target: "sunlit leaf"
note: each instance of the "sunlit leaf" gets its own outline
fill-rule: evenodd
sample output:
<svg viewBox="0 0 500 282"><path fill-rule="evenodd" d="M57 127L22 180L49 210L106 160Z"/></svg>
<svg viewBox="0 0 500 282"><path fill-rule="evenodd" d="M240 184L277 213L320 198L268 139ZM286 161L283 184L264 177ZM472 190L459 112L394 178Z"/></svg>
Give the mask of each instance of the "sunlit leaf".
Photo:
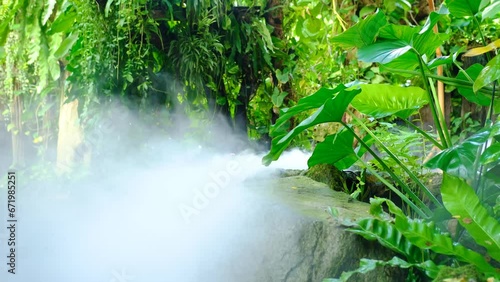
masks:
<svg viewBox="0 0 500 282"><path fill-rule="evenodd" d="M494 143L485 150L481 156L481 160L480 158L482 164L488 164L500 162L500 143Z"/></svg>
<svg viewBox="0 0 500 282"><path fill-rule="evenodd" d="M286 108L281 110L280 116L272 128L270 133L273 134L273 130L280 127L293 116L305 111L307 111L318 108L325 103L326 100L331 99L337 95L342 90L346 89L345 85L342 84L333 89L325 88L321 88L313 94L300 99L297 104L297 105L291 108Z"/></svg>
<svg viewBox="0 0 500 282"><path fill-rule="evenodd" d="M449 10L452 15L456 17L470 17L475 16L477 12L478 14L480 3L481 5L481 1L477 0L446 0L445 3Z"/></svg>
<svg viewBox="0 0 500 282"><path fill-rule="evenodd" d="M311 156L308 161L308 166L311 167L318 164L330 164L334 165L341 170L346 169L353 165L367 150L359 144L355 151L353 147L354 135L350 130L343 128L340 132L327 136L324 141L317 144ZM363 140L370 145L372 144L372 139L368 134Z"/></svg>
<svg viewBox="0 0 500 282"><path fill-rule="evenodd" d="M45 25L49 19L52 14L54 10L55 5L57 1L58 0L47 0L45 3L42 18L42 25Z"/></svg>
<svg viewBox="0 0 500 282"><path fill-rule="evenodd" d="M395 41L389 41L377 43L362 47L358 51L358 60L366 62L377 62L383 64L388 63L404 54L410 50L411 46L404 42L405 41L397 40Z"/></svg>
<svg viewBox="0 0 500 282"><path fill-rule="evenodd" d="M50 26L50 28L47 32L48 35L53 34L61 32L69 32L75 21L76 17L76 13L73 9L71 10L60 14L54 21Z"/></svg>
<svg viewBox="0 0 500 282"><path fill-rule="evenodd" d="M53 56L58 59L63 57L67 55L71 49L72 47L78 39L78 35L77 33L73 33L62 41L62 42L58 49L54 52Z"/></svg>
<svg viewBox="0 0 500 282"><path fill-rule="evenodd" d="M487 18L491 18L493 19L498 18L498 14L500 13L500 1L492 1L492 3L483 10L482 15L482 20L489 19Z"/></svg>
<svg viewBox="0 0 500 282"><path fill-rule="evenodd" d="M353 48L359 48L371 44L373 42L381 27L385 26L387 23L386 17L383 12L380 11L376 13L367 17L356 24L341 34L334 37L331 42L335 45L339 46L346 49Z"/></svg>
<svg viewBox="0 0 500 282"><path fill-rule="evenodd" d="M476 92L483 87L488 85L499 79L500 79L500 55L498 55L491 59L487 64L480 73L476 80L475 81L473 87L474 92Z"/></svg>
<svg viewBox="0 0 500 282"><path fill-rule="evenodd" d="M323 89L308 97L301 99L297 105L287 110L283 110L280 117L272 128L271 133L273 137L271 144L271 150L263 159L263 163L267 165L273 161L278 159L281 154L288 146L293 138L308 128L321 123L332 122L340 122L347 107L355 96L361 92L361 89L350 90L346 90L345 86L341 85L335 89ZM294 115L303 111L317 108L317 110L293 129L287 133L280 130L281 126L286 122Z"/></svg>
<svg viewBox="0 0 500 282"><path fill-rule="evenodd" d="M486 209L481 203L478 197L472 188L463 180L445 173L443 177L443 181L441 187L441 193L444 205L454 217L459 218L459 222L469 233L479 245L485 247L491 257L500 262L500 222L490 215Z"/></svg>
<svg viewBox="0 0 500 282"><path fill-rule="evenodd" d="M399 117L405 119L417 112L421 107L429 103L428 96L424 90L418 87L405 87L383 84L365 84L360 86L363 91L353 99L352 104L357 110L366 115L376 118L380 118L394 115Z"/></svg>
<svg viewBox="0 0 500 282"><path fill-rule="evenodd" d="M105 17L108 17L111 7L111 6L114 1L115 0L107 0L107 4L106 2L104 13L105 11ZM167 2L166 0L165 2Z"/></svg>
<svg viewBox="0 0 500 282"><path fill-rule="evenodd" d="M469 57L477 56L488 52L493 51L499 48L500 48L500 39L498 39L493 42L485 46L471 49L464 54L464 56Z"/></svg>

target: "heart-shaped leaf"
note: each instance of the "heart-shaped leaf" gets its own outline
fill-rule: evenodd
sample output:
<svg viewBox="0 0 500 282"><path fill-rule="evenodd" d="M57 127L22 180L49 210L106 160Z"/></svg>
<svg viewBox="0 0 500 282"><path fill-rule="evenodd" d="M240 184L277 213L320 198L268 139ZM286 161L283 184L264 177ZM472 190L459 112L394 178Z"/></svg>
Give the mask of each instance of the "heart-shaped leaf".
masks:
<svg viewBox="0 0 500 282"><path fill-rule="evenodd" d="M401 40L396 40L394 41L386 41L369 45L363 47L358 50L358 60L366 62L377 62L383 64L388 63L401 56L407 52L412 48L409 44Z"/></svg>
<svg viewBox="0 0 500 282"><path fill-rule="evenodd" d="M308 166L311 167L317 164L331 164L336 166L340 170L346 169L353 165L366 151L366 148L359 144L355 150L353 147L354 135L350 130L344 128L336 134L334 134L327 136L324 141L316 145L315 149L308 161ZM373 139L368 135L364 137L363 141L369 145L373 144Z"/></svg>
<svg viewBox="0 0 500 282"><path fill-rule="evenodd" d="M445 3L449 10L452 15L456 17L472 17L476 15L478 13L481 2L482 1L476 0L446 0Z"/></svg>
<svg viewBox="0 0 500 282"><path fill-rule="evenodd" d="M332 44L339 46L345 49L354 48L359 48L371 44L374 40L380 29L387 24L386 16L380 11L376 13L367 17L356 24L344 32L339 35L335 36L332 40Z"/></svg>
<svg viewBox="0 0 500 282"><path fill-rule="evenodd" d="M357 110L366 115L376 118L381 118L394 115L399 117L405 119L412 115L423 106L429 103L428 95L424 90L418 87L402 87L393 85L381 84L364 84L359 87L363 90L360 94L353 99L352 104Z"/></svg>
<svg viewBox="0 0 500 282"><path fill-rule="evenodd" d="M278 119L276 123L272 128L272 134L273 138L271 144L271 150L263 159L263 163L267 165L273 161L278 159L281 154L295 137L306 129L321 123L332 122L340 122L347 107L355 96L361 92L361 89L348 90L343 85L333 89L323 89L308 97L301 99L297 105L287 110L282 111L282 115ZM282 129L282 125L292 116L306 110L314 109L317 108L315 112L286 134Z"/></svg>

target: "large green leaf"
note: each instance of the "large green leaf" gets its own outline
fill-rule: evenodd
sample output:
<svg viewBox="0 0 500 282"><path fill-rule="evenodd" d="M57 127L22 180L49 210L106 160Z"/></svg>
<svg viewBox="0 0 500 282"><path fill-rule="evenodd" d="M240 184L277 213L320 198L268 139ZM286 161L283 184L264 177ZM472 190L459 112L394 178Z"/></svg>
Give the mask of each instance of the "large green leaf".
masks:
<svg viewBox="0 0 500 282"><path fill-rule="evenodd" d="M486 7L482 13L482 20L484 21L485 19L492 18L497 18L499 13L500 13L500 1L492 1L490 5Z"/></svg>
<svg viewBox="0 0 500 282"><path fill-rule="evenodd" d="M300 99L296 106L289 108L281 109L280 116L273 127L272 125L270 132L272 137L276 136L275 131L280 128L292 117L302 112L318 108L325 103L326 100L334 98L338 93L346 88L346 86L342 84L333 89L325 88L318 89L318 91L311 95Z"/></svg>
<svg viewBox="0 0 500 282"><path fill-rule="evenodd" d="M425 164L427 167L435 169L438 168L451 175L464 178L470 180L475 179L477 172L475 161L479 150L490 137L494 137L499 134L500 122L496 122L492 127L486 127L468 138L460 144L456 145L441 152L430 160Z"/></svg>
<svg viewBox="0 0 500 282"><path fill-rule="evenodd" d="M332 44L339 46L346 49L353 48L359 48L371 44L374 40L380 29L387 24L386 17L383 12L379 11L378 12L365 18L344 32L339 35L335 36L332 40Z"/></svg>
<svg viewBox="0 0 500 282"><path fill-rule="evenodd" d="M402 259L394 256L391 260L387 261L369 259L363 258L360 260L360 264L359 268L353 271L343 272L340 278L336 279L332 278L324 279L323 282L340 282L353 281L348 279L353 275L357 273L365 274L375 269L379 266L389 266L403 268L407 268L416 267L422 270L431 278L435 278L438 274L442 266L437 266L433 261L429 260L419 263L411 263L407 262Z"/></svg>
<svg viewBox="0 0 500 282"><path fill-rule="evenodd" d="M350 156L355 154L353 147L354 136L353 133L345 128L335 134L330 135L326 137L324 141L316 145L315 149L308 161L308 166L311 167L317 164L334 164L339 161Z"/></svg>
<svg viewBox="0 0 500 282"><path fill-rule="evenodd" d="M76 33L74 33L64 39L58 49L54 52L53 56L58 59L62 57L66 56L71 49L72 47L78 39L78 34Z"/></svg>
<svg viewBox="0 0 500 282"><path fill-rule="evenodd" d="M434 26L441 20L446 19L446 15L445 14L439 13L433 11L433 12L430 13L426 20L426 21L419 32L421 34L425 33L429 31L432 31Z"/></svg>
<svg viewBox="0 0 500 282"><path fill-rule="evenodd" d="M378 39L376 43L361 47L358 51L358 56L359 60L367 62L377 62L383 64L387 64L407 54L410 49L421 56L425 55L430 58L435 52L436 48L440 46L450 36L446 34L435 34L431 28L437 23L440 16L436 14L433 20L429 21L423 28L419 29L414 27L395 25L392 24L384 26L380 31ZM407 55L404 59L408 64L419 65L419 57Z"/></svg>
<svg viewBox="0 0 500 282"><path fill-rule="evenodd" d="M60 32L69 32L75 21L77 13L74 9L70 9L70 10L60 14L54 21L50 26L50 27L47 32L49 35Z"/></svg>
<svg viewBox="0 0 500 282"><path fill-rule="evenodd" d="M481 203L478 197L474 191L464 180L446 173L443 175L443 181L441 187L441 193L444 205L450 212L469 233L479 245L485 247L491 257L500 262L500 222L490 215L486 209Z"/></svg>
<svg viewBox="0 0 500 282"><path fill-rule="evenodd" d="M360 86L363 91L353 99L352 104L357 110L366 115L376 118L381 118L394 115L401 118L405 119L417 112L421 107L429 103L428 96L424 90L418 87L405 87L383 84L364 84Z"/></svg>
<svg viewBox="0 0 500 282"><path fill-rule="evenodd" d="M382 39L391 40L401 40L407 43L411 41L413 36L419 31L416 27L412 27L405 25L387 24L389 25L387 25L380 29L380 32L378 38Z"/></svg>
<svg viewBox="0 0 500 282"><path fill-rule="evenodd" d="M439 34L433 33L432 29L423 33L419 33L414 35L412 39L412 45L417 51L421 56L425 55L430 58L435 53L436 49L444 43L449 38L450 34Z"/></svg>
<svg viewBox="0 0 500 282"><path fill-rule="evenodd" d="M368 240L376 240L383 246L403 255L411 262L418 262L422 257L422 250L417 247L407 240L399 230L394 225L387 221L374 218L365 218L357 221L354 228L349 228L348 231L358 234Z"/></svg>
<svg viewBox="0 0 500 282"><path fill-rule="evenodd" d="M481 93L475 93L471 87L457 87L458 92L463 96L470 102L478 104L483 106L487 106L491 103L491 98ZM480 73L483 69L483 66L479 64L475 64L464 70L467 74L473 81L476 80ZM467 77L463 72L459 72L456 78L465 81L469 81Z"/></svg>
<svg viewBox="0 0 500 282"><path fill-rule="evenodd" d="M437 253L455 257L457 260L475 265L481 272L497 275L497 270L487 262L485 258L480 254L465 247L460 244L453 241L448 233L442 233L435 225L433 221L425 222L421 220L416 220L410 219L404 214L402 210L391 201L384 198L377 198L370 201L372 206L371 211L375 216L385 217L382 211L382 204L386 204L391 212L394 216L394 225L403 235L409 242L422 249L428 249Z"/></svg>
<svg viewBox="0 0 500 282"><path fill-rule="evenodd" d="M494 143L485 150L481 156L481 160L480 158L482 164L496 164L500 162L500 143Z"/></svg>
<svg viewBox="0 0 500 282"><path fill-rule="evenodd" d="M446 34L437 34L433 32L432 28L443 16L436 13L432 13L428 20L422 28L390 24L385 26L380 30L379 39L389 40L394 41L400 41L405 42L399 44L405 44L414 48L417 53L421 55L425 54L429 57L434 54L436 49L450 36Z"/></svg>
<svg viewBox="0 0 500 282"><path fill-rule="evenodd" d="M49 19L52 14L54 10L54 8L57 2L57 0L47 0L49 1L45 1L44 9L42 17L42 25L45 25Z"/></svg>
<svg viewBox="0 0 500 282"><path fill-rule="evenodd" d="M379 63L384 64L388 63L401 56L410 50L411 46L405 42L401 40L396 40L392 41L386 41L369 45L362 47L358 50L358 60L366 62L375 62Z"/></svg>
<svg viewBox="0 0 500 282"><path fill-rule="evenodd" d="M324 91L318 92L312 95L318 95L318 97L307 97L299 101L298 105L283 112L283 115L279 118L274 127L282 128L282 125L293 115L306 110L318 107L320 98L326 98L316 111L289 132L285 134L281 131L277 130L273 135L270 152L263 158L263 163L267 165L273 161L278 159L281 154L288 146L293 138L294 138L304 130L320 123L333 122L340 122L347 107L355 96L359 94L362 91L360 89L350 90L345 89L345 87L336 87L341 90L335 95L335 93L329 93L330 97L326 96ZM302 101L306 99L307 102Z"/></svg>
<svg viewBox="0 0 500 282"><path fill-rule="evenodd" d="M475 162L478 151L483 144L488 140L490 134L490 130L484 129L470 137L460 144L454 146L444 150L430 160L425 164L427 167L435 169L438 168L452 175L470 180L475 178L476 174Z"/></svg>
<svg viewBox="0 0 500 282"><path fill-rule="evenodd" d="M482 70L477 78L474 83L473 88L474 92L476 92L483 87L488 85L499 79L500 79L500 55L498 55L488 62L488 63Z"/></svg>
<svg viewBox="0 0 500 282"><path fill-rule="evenodd" d="M452 15L456 17L471 17L475 15L479 10L479 6L480 8L481 1L477 0L446 0L445 3L449 10Z"/></svg>
<svg viewBox="0 0 500 282"><path fill-rule="evenodd" d="M415 70L419 65L419 58L417 54L413 52L406 52L405 54L387 64L383 65L380 66L381 70L384 70L384 66L394 69L411 70ZM409 75L411 74L406 75L402 73L401 74L401 75L410 76L408 77L412 77L415 75Z"/></svg>
<svg viewBox="0 0 500 282"><path fill-rule="evenodd" d="M358 144L356 151L353 147L354 136L351 130L344 128L336 134L328 135L323 142L317 144L311 156L308 161L308 166L311 167L317 164L331 164L336 166L340 170L346 169L353 165L366 151L366 148ZM363 138L365 143L371 145L374 140L368 135Z"/></svg>

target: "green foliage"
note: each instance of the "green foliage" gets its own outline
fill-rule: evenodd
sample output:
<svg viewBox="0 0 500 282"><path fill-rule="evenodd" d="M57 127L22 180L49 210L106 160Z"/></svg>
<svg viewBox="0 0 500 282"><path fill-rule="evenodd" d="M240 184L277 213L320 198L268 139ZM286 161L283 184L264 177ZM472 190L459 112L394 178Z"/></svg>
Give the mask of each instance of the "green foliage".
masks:
<svg viewBox="0 0 500 282"><path fill-rule="evenodd" d="M373 270L378 265L386 265L403 267L404 268L415 267L421 270L430 278L435 278L442 266L429 259L436 256L433 254L444 254L452 257L460 261L468 263L475 266L480 271L490 277L499 277L497 270L480 254L465 247L458 243L453 241L448 233L442 233L435 225L432 221L427 222L422 220L409 219L394 203L387 199L378 198L371 200L370 213L376 218L366 218L357 220L355 223L347 223L351 232L358 234L369 240L376 240L384 246L406 257L407 261L393 258L393 259L384 263L373 260L362 260L359 268L353 271L345 272L341 275L340 280L325 280L328 281L346 281L353 273L365 273L369 270ZM390 214L385 213L382 207L383 204L387 205ZM465 209L459 204L453 204L461 210ZM491 233L490 235L498 236L498 233ZM481 218L480 213L473 213ZM460 197L455 194L455 198ZM487 220L483 216L482 220Z"/></svg>
<svg viewBox="0 0 500 282"><path fill-rule="evenodd" d="M457 89L460 94L469 101L476 104L484 106L488 106L491 102L491 98L486 95L482 93L476 93L471 87L467 86L457 86ZM479 64L474 64L468 68L464 71L459 72L456 77L457 79L466 80L476 81L479 75L483 68L483 66Z"/></svg>
<svg viewBox="0 0 500 282"><path fill-rule="evenodd" d="M360 48L369 45L373 43L376 37L379 32L380 28L387 25L387 21L385 15L382 11L376 13L367 17L356 24L341 34L336 36L332 39L332 43L338 46L346 49L351 48Z"/></svg>
<svg viewBox="0 0 500 282"><path fill-rule="evenodd" d="M500 261L500 222L490 215L486 209L481 203L474 190L464 180L446 173L443 178L443 182L441 186L441 193L444 205L447 209L469 233L479 245L485 247L489 255L495 260Z"/></svg>
<svg viewBox="0 0 500 282"><path fill-rule="evenodd" d="M349 104L355 96L361 92L360 90L347 90L343 84L334 89L328 89L322 88L314 94L299 101L297 105L282 112L276 123L271 129L270 133L273 138L271 151L265 156L263 160L265 164L269 164L273 161L278 159L280 155L286 148L290 144L291 140L303 131L317 124L329 122L340 122L344 112ZM309 118L303 121L296 127L287 133L283 131L283 126L291 117L304 111L310 110L316 108L317 109Z"/></svg>
<svg viewBox="0 0 500 282"><path fill-rule="evenodd" d="M372 214L375 218L364 219L357 222L353 231L371 240L376 239L385 246L405 256L408 261L392 261L387 265L413 266L427 271L428 277L436 277L439 267L417 264L428 261L433 264L445 264L435 254L445 255L477 267L481 272L493 277L498 277L497 269L486 260L484 256L453 241L449 234L443 233L426 217L442 218L426 207L419 197L427 197L439 211L442 205L421 180L426 174L421 162L410 157L409 150L391 143L393 138L404 139L398 132L390 137L384 138L384 130L369 128L375 119L380 125L385 122L380 118L394 118L407 119L426 104L430 106L439 139L406 121L408 125L415 130L412 138L418 135L416 143L424 143L422 151L427 151L424 139L444 151L430 161L428 167L445 171L441 192L445 208L463 224L463 229L480 245L486 248L489 256L498 259L498 220L489 212L497 210L499 178L495 175L500 172L498 124L489 125L461 143L454 144L439 105L433 79L437 79L458 89L469 101L490 107L488 118L492 117L495 104L495 84L498 79L497 56L482 70L477 65L462 71L456 59L463 48L445 57L433 59L435 50L449 39L449 34L433 32L433 27L448 22L450 18L466 17L478 30L473 36L485 42L479 16L489 9L496 9L495 5L487 1L445 1L451 15L444 10L429 15L422 26L413 27L390 23L381 11L368 16L332 40L337 46L345 48L357 48L358 59L367 63L379 63L382 71L387 70L404 74L420 75L424 90L393 85L362 85L357 87L361 92L348 99L353 108L369 117L370 122L358 117L343 103L334 104L328 101L345 98L343 83L331 90L333 94L323 89L308 97L301 99L295 107L284 110L276 123L271 129L273 140L270 152L262 161L267 164L278 158L296 134L322 122L338 122L345 126L340 131L325 138L324 142L317 145L308 165L328 163L341 168L351 165L363 155L362 147L373 156L381 169L392 177L397 187L373 173L410 207L408 214L387 199L372 200ZM434 67L454 64L459 67L461 73L455 78L437 76L431 72ZM312 114L288 133L284 128L287 120L293 116L308 112ZM359 271L363 273L377 265L376 261L364 261ZM418 197L408 183L410 179L421 192ZM416 247L422 256L417 259L410 250L410 246ZM382 204L389 206L390 216L382 212ZM410 219L407 215L412 213L425 219ZM374 153L371 143L380 149L382 153ZM344 113L353 120L351 125L347 123ZM344 274L342 279L346 279L355 272ZM373 170L368 164L363 165L368 170ZM370 138L364 140L364 134Z"/></svg>
<svg viewBox="0 0 500 282"><path fill-rule="evenodd" d="M428 97L425 91L418 87L400 87L395 85L373 84L364 84L359 86L362 90L362 94L355 97L352 101L352 106L360 112L366 115L377 119L390 116L394 116L405 119L415 114L420 108L429 103Z"/></svg>
<svg viewBox="0 0 500 282"><path fill-rule="evenodd" d="M500 123L498 122L490 127L489 126L482 129L459 144L458 144L451 148L444 150L428 162L426 164L427 167L432 168L438 168L454 176L463 178L469 181L473 181L476 180L479 163L477 162L478 154L483 159L483 163L498 151L497 146L494 146L493 149L487 150L481 153L480 150L491 138L498 139L500 130Z"/></svg>
<svg viewBox="0 0 500 282"><path fill-rule="evenodd" d="M481 2L482 1L468 0L446 0L445 3L448 8L453 15L457 17L473 17L478 13Z"/></svg>
<svg viewBox="0 0 500 282"><path fill-rule="evenodd" d="M402 259L394 256L391 260L387 261L368 259L363 258L360 262L360 266L357 270L347 272L343 272L340 278L336 279L332 278L324 279L323 282L334 282L347 281L353 275L357 273L363 274L373 270L380 266L387 266L403 268L411 268L415 267L423 270L427 273L429 277L435 277L439 271L439 267L437 266L430 260L419 263L410 263Z"/></svg>
<svg viewBox="0 0 500 282"><path fill-rule="evenodd" d="M488 62L488 63L480 73L476 80L475 80L473 88L474 92L476 92L481 88L487 85L489 85L496 81L500 79L500 55L498 55Z"/></svg>
<svg viewBox="0 0 500 282"><path fill-rule="evenodd" d="M326 137L324 141L318 144L312 154L308 161L308 166L311 167L318 164L333 164L339 169L346 169L352 166L366 152L366 148L360 144L355 148L353 148L354 138L353 132L345 128L336 133ZM373 143L370 136L366 136L363 141L369 144Z"/></svg>

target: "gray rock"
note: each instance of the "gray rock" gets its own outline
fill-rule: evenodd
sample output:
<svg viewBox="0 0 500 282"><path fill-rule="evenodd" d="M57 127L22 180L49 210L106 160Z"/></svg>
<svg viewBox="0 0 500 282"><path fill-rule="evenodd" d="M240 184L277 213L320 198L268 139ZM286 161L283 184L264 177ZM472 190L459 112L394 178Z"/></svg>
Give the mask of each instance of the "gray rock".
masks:
<svg viewBox="0 0 500 282"><path fill-rule="evenodd" d="M358 267L360 258L388 259L395 255L373 242L369 242L360 237L346 231L337 220L333 218L325 211L327 207L335 207L339 212L340 217L346 219L354 219L368 215L369 204L351 200L347 194L330 190L327 185L316 182L304 176L253 180L246 183L247 188L256 191L260 201L265 200L265 204L259 205L259 217L252 218L249 222L245 222L246 226L257 234L247 240L236 240L236 244L226 247L233 251L233 259L213 272L208 277L226 277L233 277L232 281L245 281L274 282L279 281L288 282L321 281L325 278L339 277L342 272L352 270ZM365 275L356 275L349 281L404 281L405 274L402 270L390 268L380 268ZM219 269L226 269L222 273Z"/></svg>

